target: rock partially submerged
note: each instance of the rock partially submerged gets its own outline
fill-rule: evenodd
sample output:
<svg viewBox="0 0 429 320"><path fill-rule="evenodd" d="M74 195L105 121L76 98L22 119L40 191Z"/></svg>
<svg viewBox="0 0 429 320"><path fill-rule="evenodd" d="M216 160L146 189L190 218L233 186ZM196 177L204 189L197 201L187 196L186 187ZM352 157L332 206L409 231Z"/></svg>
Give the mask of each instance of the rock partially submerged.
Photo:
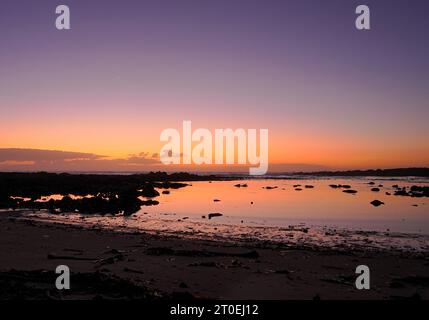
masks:
<svg viewBox="0 0 429 320"><path fill-rule="evenodd" d="M379 200L374 200L371 202L369 203L376 207L381 206L379 205L384 205L384 202L383 202Z"/></svg>
<svg viewBox="0 0 429 320"><path fill-rule="evenodd" d="M352 194L356 194L358 192L356 190L350 189L346 189L348 190L343 190L344 193Z"/></svg>
<svg viewBox="0 0 429 320"><path fill-rule="evenodd" d="M339 185L332 184L328 185L332 188L336 189L338 188L349 189L352 187L349 185L345 185L337 184Z"/></svg>
<svg viewBox="0 0 429 320"><path fill-rule="evenodd" d="M212 219L211 218L223 216L223 214L219 213L209 213L208 215L208 219Z"/></svg>
<svg viewBox="0 0 429 320"><path fill-rule="evenodd" d="M279 187L277 186L265 186L267 187L262 187L268 190L276 189Z"/></svg>
<svg viewBox="0 0 429 320"><path fill-rule="evenodd" d="M414 185L409 188L405 187L397 187L395 192L394 195L401 196L420 197L429 197L429 186L420 186Z"/></svg>
<svg viewBox="0 0 429 320"><path fill-rule="evenodd" d="M247 187L249 186L245 183L246 184L235 184L234 186L238 188L244 187L242 188Z"/></svg>

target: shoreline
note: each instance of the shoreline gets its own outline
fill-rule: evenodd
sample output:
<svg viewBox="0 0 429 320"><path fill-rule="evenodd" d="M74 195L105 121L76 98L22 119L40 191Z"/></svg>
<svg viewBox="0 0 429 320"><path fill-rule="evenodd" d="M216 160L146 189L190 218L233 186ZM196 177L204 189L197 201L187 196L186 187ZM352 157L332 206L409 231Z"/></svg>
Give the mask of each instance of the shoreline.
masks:
<svg viewBox="0 0 429 320"><path fill-rule="evenodd" d="M38 221L24 220L2 213L0 217L0 252L0 281L5 288L20 281L19 285L26 286L28 277L39 279L27 291L23 289L21 299L32 299L32 294L41 299L52 299L37 288L52 285L52 294L55 298L72 299L112 298L131 299L141 296L146 299L183 297L209 299L312 299L316 297L323 299L401 299L416 298L429 299L429 278L427 274L429 263L429 253L410 254L389 250L371 250L352 248L341 250L276 245L258 242L248 243L188 239L177 236L168 236L160 234L115 232L98 227L90 229L79 226L52 224ZM120 284L120 288L131 290L132 296L118 289L78 292L72 290L63 296L57 298L54 283L40 282L40 277L47 272L51 272L60 264L67 264L71 270L71 280L85 276L97 282L101 278L110 283L125 282L130 285ZM363 291L355 289L355 267L361 264L367 264L371 268L372 289ZM2 299L10 299L14 293L4 289Z"/></svg>
<svg viewBox="0 0 429 320"><path fill-rule="evenodd" d="M429 253L429 235L420 233L392 232L308 225L302 224L293 224L286 227L259 225L242 225L230 223L217 222L213 224L202 223L186 219L177 224L177 217L168 219L151 218L145 223L140 222L133 226L128 225L128 221L124 224L113 224L111 219L123 219L123 216L105 216L83 215L72 213L53 214L41 211L34 213L29 210L20 210L12 213L18 219L49 224L71 226L84 230L101 229L115 233L123 234L143 233L157 236L161 234L166 237L180 238L189 241L206 241L223 242L237 244L249 244L253 243L264 244L268 246L280 246L286 248L292 248L296 247L323 250L336 250L340 251L357 250L364 248L368 251L379 252L383 251L410 254L422 254Z"/></svg>

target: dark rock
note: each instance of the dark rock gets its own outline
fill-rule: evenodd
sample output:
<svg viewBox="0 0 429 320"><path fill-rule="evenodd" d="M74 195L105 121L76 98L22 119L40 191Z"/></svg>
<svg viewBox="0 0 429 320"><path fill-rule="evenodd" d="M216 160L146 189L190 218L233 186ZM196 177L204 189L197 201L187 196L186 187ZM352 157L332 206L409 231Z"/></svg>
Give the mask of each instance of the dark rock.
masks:
<svg viewBox="0 0 429 320"><path fill-rule="evenodd" d="M273 189L277 189L279 187L275 186L266 186L265 189L269 190Z"/></svg>
<svg viewBox="0 0 429 320"><path fill-rule="evenodd" d="M220 213L209 213L208 216L209 219L216 217L219 217L224 215Z"/></svg>
<svg viewBox="0 0 429 320"><path fill-rule="evenodd" d="M384 202L383 202L379 200L374 200L371 202L369 203L376 207L381 206L379 205L384 205Z"/></svg>
<svg viewBox="0 0 429 320"><path fill-rule="evenodd" d="M237 184L233 186L240 188L241 187L245 188L243 187L248 187L248 185L246 184Z"/></svg>
<svg viewBox="0 0 429 320"><path fill-rule="evenodd" d="M344 193L352 194L356 194L358 192L355 190L349 189L347 190L343 190Z"/></svg>
<svg viewBox="0 0 429 320"><path fill-rule="evenodd" d="M141 194L144 197L156 197L160 195L158 191L156 190L155 189L153 185L146 183L142 189Z"/></svg>

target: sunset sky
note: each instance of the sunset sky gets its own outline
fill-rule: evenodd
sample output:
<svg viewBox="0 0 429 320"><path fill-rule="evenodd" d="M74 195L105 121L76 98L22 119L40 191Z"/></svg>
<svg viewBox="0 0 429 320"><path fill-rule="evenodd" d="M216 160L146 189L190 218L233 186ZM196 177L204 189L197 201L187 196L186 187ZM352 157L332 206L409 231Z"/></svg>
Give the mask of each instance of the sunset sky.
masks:
<svg viewBox="0 0 429 320"><path fill-rule="evenodd" d="M56 171L79 170L141 170L164 169L158 164L157 155L163 143L158 140L164 128L181 128L183 120L191 120L194 128L269 128L270 165L279 170L287 170L289 165L305 168L347 169L381 167L429 166L429 0L364 1L330 0L323 1L291 0L268 1L236 0L159 0L147 1L73 0L63 1L1 0L0 5L0 170L49 170ZM355 27L355 7L363 2L371 8L371 31L358 31ZM55 7L60 4L70 5L72 30L60 31L55 28Z"/></svg>

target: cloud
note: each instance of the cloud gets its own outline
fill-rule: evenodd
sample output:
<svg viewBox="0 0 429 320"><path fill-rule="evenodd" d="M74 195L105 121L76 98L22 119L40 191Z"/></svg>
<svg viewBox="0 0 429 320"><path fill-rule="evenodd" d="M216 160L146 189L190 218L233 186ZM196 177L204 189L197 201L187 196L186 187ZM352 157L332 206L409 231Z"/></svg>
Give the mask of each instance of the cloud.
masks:
<svg viewBox="0 0 429 320"><path fill-rule="evenodd" d="M176 172L180 171L201 172L225 172L248 173L249 166L245 165L205 165L201 166L189 165L165 165L161 163L158 153L141 152L137 154L131 154L126 157L118 159L114 159L101 155L89 153L73 152L53 150L25 149L4 149L0 148L0 171L41 171L64 172L128 172L161 171ZM329 168L317 165L301 164L279 164L269 164L269 172L292 172L303 171L307 172L328 170ZM183 157L183 153L175 156Z"/></svg>
<svg viewBox="0 0 429 320"><path fill-rule="evenodd" d="M155 153L151 155L147 152L142 152L136 155L129 155L128 157L120 159L112 159L102 155L87 153L52 150L28 149L19 149L15 148L3 149L0 148L0 170L9 171L105 171L120 171L133 170L140 171L151 170L150 167L156 165L161 164Z"/></svg>
<svg viewBox="0 0 429 320"><path fill-rule="evenodd" d="M28 149L10 148L6 148L4 149L0 149L0 162L13 161L20 162L29 161L33 162L74 160L92 160L104 158L105 156L98 155L89 153L73 152L53 150Z"/></svg>

